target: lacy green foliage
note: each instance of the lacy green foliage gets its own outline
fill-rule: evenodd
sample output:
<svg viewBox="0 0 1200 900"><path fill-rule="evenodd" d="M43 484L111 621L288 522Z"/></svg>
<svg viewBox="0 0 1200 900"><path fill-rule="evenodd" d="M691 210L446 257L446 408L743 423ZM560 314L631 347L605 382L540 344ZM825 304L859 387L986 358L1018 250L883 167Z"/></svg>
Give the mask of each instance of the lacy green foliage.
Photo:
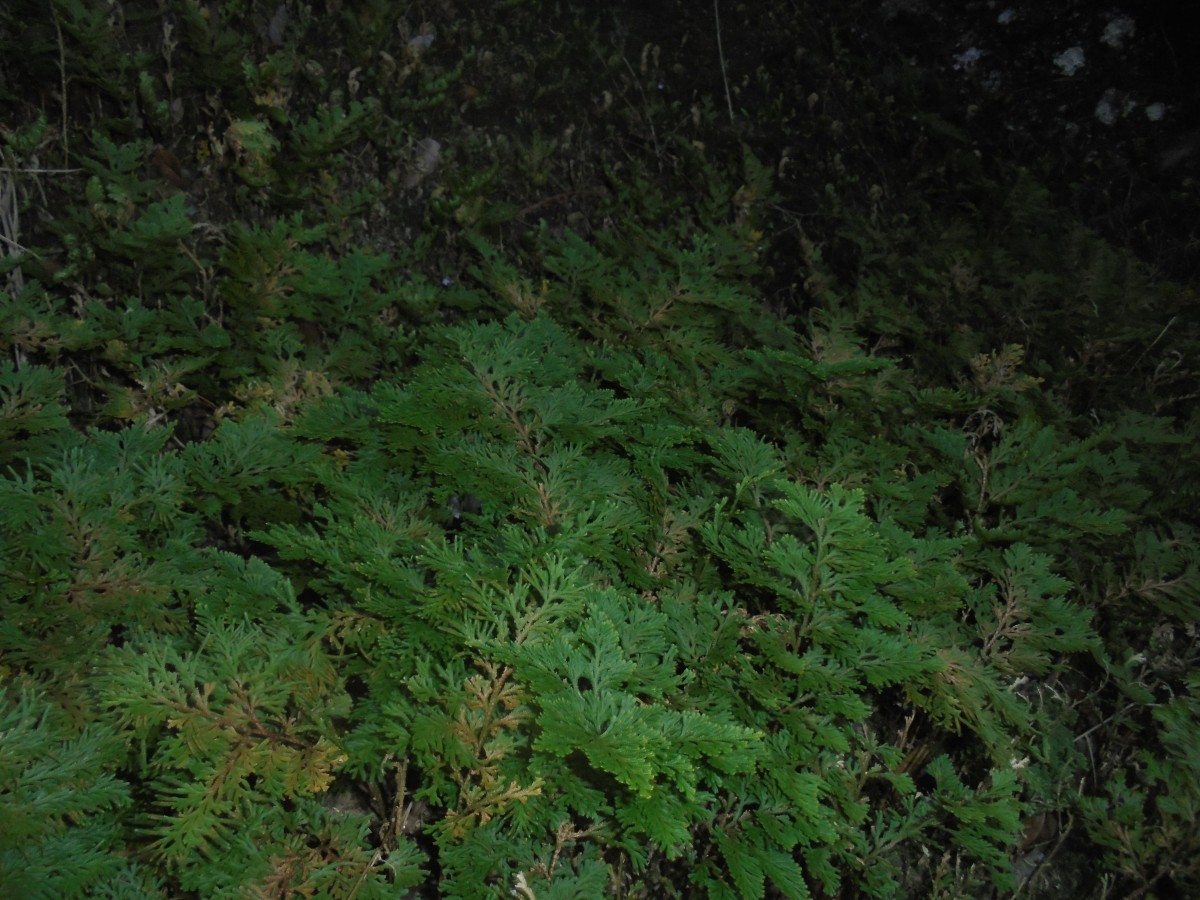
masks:
<svg viewBox="0 0 1200 900"><path fill-rule="evenodd" d="M476 826L542 836L531 847L550 846L565 813L598 842L623 849L636 872L655 857L686 861L699 885L757 896L765 879L794 894L805 882L790 855L798 851L832 891L855 859L851 845L869 854L867 779L880 778L911 800L916 786L901 764L908 748L863 738L898 714L883 702L899 687L907 709L948 732L973 735L998 768L979 808L955 828L956 842L1007 883L1001 862L1022 807L1009 766L1042 713L1012 691L1013 676L1044 675L1068 653L1097 647L1086 620L1064 597L1069 584L1049 570L1051 558L1017 543L992 562L987 542L930 533L924 538L866 516L862 490L808 487L788 478L785 458L748 429L720 425L719 393L704 416L690 404L654 402L661 382L644 377L648 362L684 388L696 359L673 345L675 332L586 348L543 314L446 330L404 386L382 384L370 395L326 401L297 423L300 435L351 446L340 482L395 458L405 476L380 481L370 498L339 490L339 503L321 510L321 528L277 527L259 535L289 558L322 562L316 586L331 607L350 589L374 621L353 626L377 702L352 738L352 766L364 774L380 771L386 746L430 773L426 799L448 811L439 834L442 864L455 885L485 876L475 847L463 858L457 845ZM941 810L961 810L965 788L943 767L923 819L876 801L877 831L928 835ZM712 338L729 384L753 378L752 355ZM486 873L510 878L539 864L510 839L508 857ZM430 537L413 491L456 539ZM697 827L713 834L725 872L694 841ZM725 315L725 305L705 305L698 314L701 334L705 317ZM641 289L672 297L678 287L651 283ZM974 556L985 575L973 578L963 554Z"/></svg>
<svg viewBox="0 0 1200 900"><path fill-rule="evenodd" d="M1188 679L1186 693L1158 706L1152 713L1157 731L1151 744L1142 748L1128 764L1111 772L1102 794L1083 798L1080 809L1089 832L1102 850L1114 876L1152 891L1159 885L1195 885L1200 874L1200 866L1193 855L1178 855L1174 848L1190 845L1200 806L1200 790L1195 775L1200 769L1200 703L1197 699L1198 681L1193 670Z"/></svg>
<svg viewBox="0 0 1200 900"><path fill-rule="evenodd" d="M411 156L466 73L488 77L488 53L439 57L394 3L336 6L343 56L300 57L323 17L274 3L166 3L148 18L101 15L74 0L12 5L0 21L26 21L29 54L0 37L6 71L38 85L62 84L81 111L58 136L44 111L3 136L24 213L45 185L26 169L52 148L77 163L26 249L1 259L0 324L13 349L0 377L0 885L18 896L395 896L411 886L449 896L962 896L1017 887L1035 813L1106 854L1097 882L1113 894L1197 888L1195 633L1200 582L1194 520L1196 416L1185 418L1188 331L1140 322L1151 288L1178 308L1184 301L1077 229L1055 244L1037 239L1046 203L1029 179L1008 190L975 183L987 222L881 239L881 219L834 203L839 228L861 253L855 283L841 287L814 244L801 240L805 281L819 301L801 315L767 308L757 295L774 173L747 148L728 168L713 165L680 125L712 114L656 94L661 62L648 48L616 113L655 153L604 173L618 218L589 238L533 227L516 250L495 228L520 213L500 197L513 145L477 135L454 151L489 159L427 183ZM374 231L404 190L429 202L417 221L492 230L456 238L439 286L421 274L438 228ZM548 161L571 137L535 133L516 168L541 189ZM186 157L193 188L155 146L205 135ZM496 28L527 24L537 4L502 4ZM571 60L587 24L556 37L551 57ZM1137 397L1121 409L1114 386L1132 373ZM1083 283L1055 264L1065 248Z"/></svg>
<svg viewBox="0 0 1200 900"><path fill-rule="evenodd" d="M323 49L328 22L266 4L230 4L212 10L186 0L148 12L99 13L71 0L47 4L13 4L1 13L6 77L57 87L59 116L27 113L39 98L0 97L14 126L3 134L6 198L10 186L25 233L5 234L0 272L12 274L0 322L22 359L51 364L70 358L68 393L72 408L89 420L129 422L141 417L177 423L183 440L203 436L230 407L265 401L286 409L299 397L369 377L405 358L407 346L395 338L411 319L427 316L432 291L406 276L403 296L396 277L405 265L392 240L363 238L387 214L378 199L403 179L411 139L396 117L425 134L410 112L411 102L432 96L440 105L457 76L421 53L401 59L375 81L376 67L326 74L314 58L301 67L296 50L310 28L320 28ZM379 8L342 23L375 45L390 38L397 14ZM377 172L346 165L346 154L368 143L382 151ZM430 237L413 235L409 264L429 248ZM344 75L365 89L360 99L344 98ZM343 250L387 243L387 257L364 249ZM196 92L221 99L209 107Z"/></svg>
<svg viewBox="0 0 1200 900"><path fill-rule="evenodd" d="M10 895L35 898L88 897L124 878L135 878L136 868L121 860L115 839L119 832L120 810L131 805L130 787L114 773L125 752L119 737L109 726L95 722L79 729L61 707L37 693L6 688L0 696L0 824L0 883Z"/></svg>
<svg viewBox="0 0 1200 900"><path fill-rule="evenodd" d="M1069 415L1094 417L1104 411L1116 418L1127 410L1187 419L1193 406L1195 375L1186 350L1196 342L1195 289L1156 279L1126 251L1115 248L1053 206L1046 190L1027 171L1019 170L1000 182L973 172L962 180L963 201L981 212L968 218L935 210L886 231L873 220L853 219L847 230L857 252L856 269L842 289L861 324L883 336L885 344L914 354L920 372L937 380L964 379L963 360L971 359L971 381L982 391L1010 400L1043 375L1054 373L1047 393ZM838 282L816 250L810 257L811 278L821 283ZM1039 403L1039 412L1047 417L1051 407ZM892 302L898 294L909 298L903 305Z"/></svg>
<svg viewBox="0 0 1200 900"><path fill-rule="evenodd" d="M3 655L6 680L43 684L47 699L23 694L3 732L6 834L4 886L31 896L82 896L105 883L143 897L170 883L210 895L253 883L269 893L305 885L346 897L354 889L376 897L382 882L365 874L372 863L365 820L335 815L309 798L325 792L343 756L332 724L348 709L341 679L316 627L299 610L290 582L261 561L202 547L201 517L184 495L218 517L237 502L253 523L256 508L238 489L261 493L277 463L294 469L305 454L274 457L263 442L279 430L262 431L251 421L223 426L224 439L182 453L162 451L169 432L137 426L118 433L91 432L58 452L59 462L13 474L5 481L4 534ZM396 884L420 879L418 855L402 847L388 862ZM144 869L126 867L122 846L142 846ZM78 861L69 880L55 862L63 853ZM218 485L216 506L206 489Z"/></svg>
<svg viewBox="0 0 1200 900"><path fill-rule="evenodd" d="M517 308L502 320L424 327L421 358L403 377L297 399L285 417L268 409L224 421L209 440L170 450L168 431L142 422L115 434L66 428L59 380L36 368L8 369L3 409L10 475L4 480L4 657L9 677L44 685L92 738L79 743L79 777L99 786L78 802L127 812L90 821L106 848L137 848L146 873L95 857L104 875L205 893L300 888L367 897L419 880L434 854L443 893L476 897L522 885L536 895L658 891L673 877L710 896L901 895L915 883L945 883L947 859L1006 890L1015 884L1009 858L1028 809L1066 810L1079 756L1040 737L1074 718L1072 702L1022 684L1053 684L1073 659L1106 656L1057 560L1129 525L1110 497L1138 500L1136 464L1093 439L1073 442L1026 410L1008 427L967 393L912 390L897 366L866 354L844 322L827 317L803 331L763 321L737 283L737 227L681 251L651 244L624 260L569 240L536 287L483 244L476 308ZM1190 597L1195 567L1179 570L1182 550L1141 531L1129 568L1178 574L1138 588L1148 602ZM1163 785L1185 776L1192 708L1178 703L1157 711L1164 756L1151 769ZM1078 813L1103 847L1128 838L1102 811L1137 799L1109 791L1086 798ZM345 814L321 801L340 778L383 804ZM206 546L215 528L274 550L274 562ZM1181 795L1154 816L1162 835L1177 835L1189 802ZM49 803L16 772L5 790L20 804ZM1166 863L1143 850L1136 868L1112 871L1149 879ZM229 306L267 302L262 273ZM418 844L403 824L421 805L429 838ZM30 831L10 852L35 855L48 833ZM83 841L69 816L51 833ZM340 303L362 303L351 278ZM44 741L69 740L46 719ZM301 282L280 301L306 303ZM919 406L920 423L888 414Z"/></svg>
<svg viewBox="0 0 1200 900"><path fill-rule="evenodd" d="M354 381L396 363L405 343L396 339L402 307L397 303L391 261L362 250L335 257L316 248L325 241L329 228L303 226L297 216L268 228L233 226L218 257L206 259L180 193L158 202L155 184L138 179L145 148L139 144L115 145L95 135L102 162L87 163L94 172L88 186L89 205L61 217L56 224L70 250L65 266L53 280L94 282L95 295L69 309L61 296L35 281L5 306L4 321L20 352L52 360L71 354L86 377L75 389L99 395L101 417L127 421L144 415L177 417L186 410L217 407L231 394L243 402L265 399L287 407L297 395L328 390L330 382ZM203 297L177 294L200 277ZM405 307L419 310L419 288ZM330 322L342 323L336 333L327 333Z"/></svg>
<svg viewBox="0 0 1200 900"><path fill-rule="evenodd" d="M16 670L33 672L54 682L54 691L72 691L95 663L95 654L113 639L113 631L136 625L171 631L185 624L170 596L192 581L179 554L199 539L196 521L178 508L186 487L179 458L159 454L169 435L163 430L132 429L117 434L93 432L89 438L78 437L65 448L43 456L37 465L11 456L7 464L24 463L20 472L10 469L2 481L4 582L2 645L5 657Z"/></svg>
<svg viewBox="0 0 1200 900"><path fill-rule="evenodd" d="M136 634L109 655L100 687L100 702L115 713L120 729L136 743L141 759L135 777L156 799L141 811L139 828L149 840L148 857L179 876L182 887L211 895L253 882L283 888L315 883L334 893L347 893L358 874L336 874L321 864L325 853L340 859L344 867L362 870L369 857L362 848L366 823L339 822L307 798L327 791L334 767L344 759L332 737L332 724L348 705L331 659L321 649L318 636L294 612L288 616L287 582L261 584L275 574L268 569L255 574L249 565L242 588L272 589L281 602L268 627L241 622L221 603L221 618L210 621L203 616L188 641L162 634ZM236 582L213 585L213 591L232 588ZM318 843L323 853L312 853L309 842Z"/></svg>
<svg viewBox="0 0 1200 900"><path fill-rule="evenodd" d="M5 460L14 459L19 451L24 451L32 457L40 457L54 448L57 438L63 438L70 434L66 417L67 409L63 404L63 380L60 374L47 368L32 366L17 368L7 360L0 367L0 430L0 453Z"/></svg>

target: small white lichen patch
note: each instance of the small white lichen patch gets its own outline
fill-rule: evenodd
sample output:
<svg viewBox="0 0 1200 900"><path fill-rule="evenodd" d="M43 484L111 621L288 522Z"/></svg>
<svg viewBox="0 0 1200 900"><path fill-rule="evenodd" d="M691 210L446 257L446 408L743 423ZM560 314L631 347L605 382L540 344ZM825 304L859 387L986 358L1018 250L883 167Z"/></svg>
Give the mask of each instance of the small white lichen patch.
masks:
<svg viewBox="0 0 1200 900"><path fill-rule="evenodd" d="M955 61L954 69L967 69L973 67L975 63L982 59L984 52L975 47L970 47L953 57Z"/></svg>
<svg viewBox="0 0 1200 900"><path fill-rule="evenodd" d="M1068 77L1072 76L1081 68L1085 65L1085 55L1083 49L1077 46L1073 46L1062 52L1055 57L1053 61L1058 68Z"/></svg>
<svg viewBox="0 0 1200 900"><path fill-rule="evenodd" d="M1165 114L1165 105L1160 102L1154 102L1149 104L1145 108L1145 114L1148 119L1153 122L1161 121Z"/></svg>
<svg viewBox="0 0 1200 900"><path fill-rule="evenodd" d="M1109 88L1104 93L1095 108L1095 116L1104 125L1111 126L1126 115L1136 107L1136 103L1113 88Z"/></svg>
<svg viewBox="0 0 1200 900"><path fill-rule="evenodd" d="M1108 23L1101 38L1102 42L1115 49L1123 48L1126 39L1133 37L1136 33L1136 23L1132 17L1123 14L1117 16Z"/></svg>

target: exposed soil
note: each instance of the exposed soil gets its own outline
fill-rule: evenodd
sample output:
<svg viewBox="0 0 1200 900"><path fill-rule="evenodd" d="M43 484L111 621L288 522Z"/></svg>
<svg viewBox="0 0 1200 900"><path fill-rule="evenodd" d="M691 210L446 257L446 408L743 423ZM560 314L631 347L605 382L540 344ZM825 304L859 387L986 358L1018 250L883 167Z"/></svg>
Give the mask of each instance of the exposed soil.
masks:
<svg viewBox="0 0 1200 900"><path fill-rule="evenodd" d="M1028 167L1041 177L1061 203L1118 245L1129 246L1167 278L1193 281L1200 271L1200 61L1193 45L1200 23L1195 5L1140 2L1111 4L1088 2L986 2L948 3L890 0L879 15L857 17L863 57L879 59L882 79L899 79L896 69L907 65L915 74L917 105L942 116L982 150Z"/></svg>

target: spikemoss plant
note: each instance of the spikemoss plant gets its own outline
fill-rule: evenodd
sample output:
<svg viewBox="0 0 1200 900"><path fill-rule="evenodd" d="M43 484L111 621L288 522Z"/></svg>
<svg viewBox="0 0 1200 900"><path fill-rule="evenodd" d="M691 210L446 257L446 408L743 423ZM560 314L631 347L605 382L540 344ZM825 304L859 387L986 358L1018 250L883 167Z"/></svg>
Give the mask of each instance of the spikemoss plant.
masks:
<svg viewBox="0 0 1200 900"><path fill-rule="evenodd" d="M29 234L9 215L0 321L12 342L0 379L0 881L18 896L392 896L410 888L444 896L954 897L1035 889L1030 870L1079 844L1101 849L1104 869L1073 884L1148 896L1195 888L1195 658L1187 643L1200 611L1186 447L1196 435L1175 356L1189 332L1169 333L1164 358L1115 285L1151 286L1091 236L1070 229L1062 239L1094 276L1062 315L1044 299L1068 284L1041 242L999 238L1049 216L1032 184L969 186L1000 201L980 232L910 221L885 236L880 211L833 204L841 235L861 250L851 285L805 236L795 259L809 302L766 302L759 289L796 231L774 168L745 146L715 159L683 130L711 119L712 103L685 114L667 94L616 104L652 155L588 160L594 185L510 203L509 167L542 186L567 133L529 138L536 166L455 166L454 157L519 147L475 130L416 181L404 168L421 130L446 125L480 99L451 93L496 63L449 29L437 43L388 3L335 8L348 57L298 58L313 12L272 5L168 3L156 22L99 16L70 0L30 16L31 54L3 64L31 85L57 77L63 101L5 134L5 165ZM594 214L536 226L520 218L587 196ZM199 139L183 174L164 154L173 128ZM539 4L505 4L503 22L534 26ZM35 163L52 150L73 165L51 184ZM555 37L553 59L569 59L588 28ZM633 79L666 77L649 45ZM1117 400L1121 371L1138 376L1127 410ZM1080 354L1065 370L1053 366L1054 344ZM47 184L64 202L43 210L36 199ZM1013 276L1005 252L1038 264ZM827 193L856 196L846 171ZM1016 296L1021 317L997 312Z"/></svg>

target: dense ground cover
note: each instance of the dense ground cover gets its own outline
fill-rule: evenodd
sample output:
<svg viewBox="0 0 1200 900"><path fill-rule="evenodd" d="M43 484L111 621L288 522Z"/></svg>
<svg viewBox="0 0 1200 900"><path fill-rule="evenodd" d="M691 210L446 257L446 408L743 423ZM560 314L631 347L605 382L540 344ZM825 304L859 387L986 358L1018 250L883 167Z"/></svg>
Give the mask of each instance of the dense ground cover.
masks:
<svg viewBox="0 0 1200 900"><path fill-rule="evenodd" d="M1012 125L1013 104L987 98L987 72L954 68L963 15L904 3L870 17L866 5L634 6L597 13L554 3L93 3L59 0L1 10L0 322L9 352L0 366L0 884L12 896L716 896L1184 896L1198 888L1197 520L1196 305L1188 224L1115 216L1113 168L1137 136L1078 123L1099 163L1055 184L1061 161L1033 151L1058 120L1038 115L1007 147L958 104L964 96ZM1194 195L1190 151L1142 178L1166 210ZM904 39L921 20L943 27L924 61L906 57ZM1075 9L1039 33L1089 35L1106 24ZM930 93L945 64L965 86Z"/></svg>

